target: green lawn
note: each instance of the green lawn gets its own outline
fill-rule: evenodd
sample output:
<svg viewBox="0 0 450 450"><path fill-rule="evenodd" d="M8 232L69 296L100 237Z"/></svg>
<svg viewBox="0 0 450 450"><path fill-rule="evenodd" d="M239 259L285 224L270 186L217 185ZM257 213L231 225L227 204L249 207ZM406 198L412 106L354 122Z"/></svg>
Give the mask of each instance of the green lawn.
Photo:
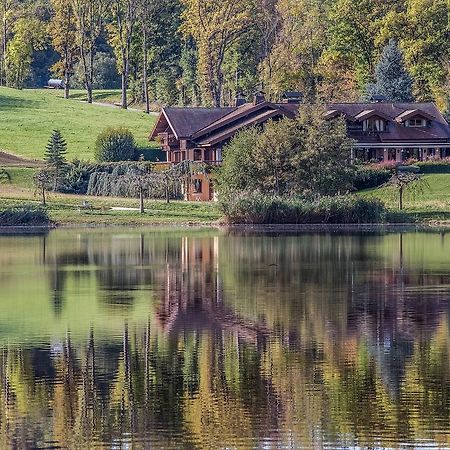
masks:
<svg viewBox="0 0 450 450"><path fill-rule="evenodd" d="M405 210L409 213L416 215L419 219L430 220L450 220L450 174L432 174L424 176L424 185L421 192L416 192L412 191L405 194L404 204ZM372 189L360 192L360 195L371 197L380 198L388 207L397 208L398 202L398 195L393 187L388 188Z"/></svg>
<svg viewBox="0 0 450 450"><path fill-rule="evenodd" d="M144 151L151 147L148 137L155 121L155 116L133 111L125 111L115 107L99 105L90 105L81 101L84 95L81 91L73 91L74 99L64 100L62 91L40 89L19 91L14 89L0 87L0 150L26 157L39 159L43 157L45 146L52 130L56 128L60 129L68 145L68 160L74 159L93 160L93 155L95 140L98 134L105 128L121 126L129 128L133 133L139 146ZM95 95L96 100L101 101L113 98L117 95L117 91L97 91Z"/></svg>

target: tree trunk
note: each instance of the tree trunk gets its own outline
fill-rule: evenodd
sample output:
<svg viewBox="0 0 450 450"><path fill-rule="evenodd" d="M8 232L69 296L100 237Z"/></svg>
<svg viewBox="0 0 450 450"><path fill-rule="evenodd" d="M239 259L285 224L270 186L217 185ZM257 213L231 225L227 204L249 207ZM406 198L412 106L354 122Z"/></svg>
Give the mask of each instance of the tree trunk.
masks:
<svg viewBox="0 0 450 450"><path fill-rule="evenodd" d="M399 190L399 209L402 210L403 210L403 187L401 186Z"/></svg>
<svg viewBox="0 0 450 450"><path fill-rule="evenodd" d="M142 48L143 54L143 85L145 105L145 111L148 115L150 111L150 105L148 87L148 76L147 63L148 65L147 56L147 34L145 26L143 29L143 50Z"/></svg>
<svg viewBox="0 0 450 450"><path fill-rule="evenodd" d="M128 76L126 72L128 71L124 70L123 70L121 74L121 84L122 88L121 99L121 108L123 109L127 109L128 104L127 97L127 82Z"/></svg>
<svg viewBox="0 0 450 450"><path fill-rule="evenodd" d="M45 188L43 186L42 188L42 192L41 190L42 198L42 202L43 206L46 206Z"/></svg>
<svg viewBox="0 0 450 450"><path fill-rule="evenodd" d="M68 70L66 69L65 73L64 82L64 98L67 99L69 98L70 92L70 85L69 87L70 79L70 75Z"/></svg>
<svg viewBox="0 0 450 450"><path fill-rule="evenodd" d="M143 214L144 212L144 201L143 190L141 187L139 190L140 209L140 213Z"/></svg>

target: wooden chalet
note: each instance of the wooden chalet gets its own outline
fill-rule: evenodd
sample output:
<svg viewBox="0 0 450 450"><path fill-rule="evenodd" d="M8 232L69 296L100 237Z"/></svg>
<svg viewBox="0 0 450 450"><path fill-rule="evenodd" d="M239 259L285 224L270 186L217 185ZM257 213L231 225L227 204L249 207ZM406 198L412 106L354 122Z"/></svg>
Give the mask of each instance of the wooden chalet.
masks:
<svg viewBox="0 0 450 450"><path fill-rule="evenodd" d="M366 161L402 161L410 158L423 159L450 157L450 127L437 108L433 103L387 103L378 98L370 103L346 103L326 105L326 118L332 119L338 116L344 116L347 123L348 135L356 141L352 157ZM186 160L198 161L211 165L221 164L223 148L237 132L249 126L262 125L268 121L279 119L283 117L294 118L301 107L301 94L296 92L285 93L283 103L274 103L266 100L263 93L255 93L253 102L247 102L240 97L236 98L234 106L221 108L173 107L163 108L155 126L150 136L150 140L159 140L167 154L167 162L173 164ZM186 199L207 201L214 199L214 190L210 179L199 174L194 180L190 192L186 193Z"/></svg>

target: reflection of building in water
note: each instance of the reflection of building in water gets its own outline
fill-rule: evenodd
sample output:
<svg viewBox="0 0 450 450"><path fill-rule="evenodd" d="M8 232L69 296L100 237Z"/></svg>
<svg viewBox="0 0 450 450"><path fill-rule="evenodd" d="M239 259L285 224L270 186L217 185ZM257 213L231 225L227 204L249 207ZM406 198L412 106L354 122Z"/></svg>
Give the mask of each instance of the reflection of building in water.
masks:
<svg viewBox="0 0 450 450"><path fill-rule="evenodd" d="M161 300L156 313L159 325L164 332L175 334L191 330L217 332L221 330L227 330L249 341L256 342L269 332L262 322L245 321L229 307L224 304L223 297L223 288L219 272L219 236L214 237L197 239L189 237L181 237L181 253L180 258L173 260L168 260L164 275L165 281L163 290L160 295Z"/></svg>

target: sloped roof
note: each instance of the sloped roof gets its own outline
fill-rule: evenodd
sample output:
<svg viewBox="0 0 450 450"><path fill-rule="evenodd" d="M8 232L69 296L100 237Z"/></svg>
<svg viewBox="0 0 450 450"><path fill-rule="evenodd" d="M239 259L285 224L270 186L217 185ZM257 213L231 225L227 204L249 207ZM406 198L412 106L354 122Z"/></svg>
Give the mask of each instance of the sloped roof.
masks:
<svg viewBox="0 0 450 450"><path fill-rule="evenodd" d="M410 118L420 116L430 120L432 120L436 118L432 115L419 109L410 109L412 110L407 110L400 114L394 119L399 122L403 122L409 119Z"/></svg>
<svg viewBox="0 0 450 450"><path fill-rule="evenodd" d="M273 110L269 109L260 111L257 115L253 115L244 120L237 123L232 124L224 129L220 129L196 141L198 145L205 146L215 145L216 143L221 142L231 137L243 128L270 120L270 119L280 115L279 110Z"/></svg>
<svg viewBox="0 0 450 450"><path fill-rule="evenodd" d="M276 104L264 101L257 104L247 103L238 108L235 109L228 114L217 120L216 120L205 127L194 133L192 137L195 139L210 133L227 125L234 126L233 123L250 115L254 115L263 109L275 111L279 114L282 114L289 117L294 117L295 113L288 109L282 104Z"/></svg>
<svg viewBox="0 0 450 450"><path fill-rule="evenodd" d="M368 119L371 117L380 117L387 120L391 119L390 117L381 111L377 109L367 109L369 110L365 110L354 116L356 120L360 121Z"/></svg>
<svg viewBox="0 0 450 450"><path fill-rule="evenodd" d="M216 108L209 108L189 107L183 108L171 107L169 108L163 108L162 112L165 116L174 133L176 134L177 138L190 138L195 132L220 119L236 109L232 107Z"/></svg>
<svg viewBox="0 0 450 450"><path fill-rule="evenodd" d="M406 111L410 111L414 109L417 109L434 117L434 120L446 124L445 120L442 116L435 104L430 102L426 103L383 103L334 103L327 105L327 109L333 109L338 110L355 117L364 111L370 110L374 110L385 115L390 119L393 120Z"/></svg>

